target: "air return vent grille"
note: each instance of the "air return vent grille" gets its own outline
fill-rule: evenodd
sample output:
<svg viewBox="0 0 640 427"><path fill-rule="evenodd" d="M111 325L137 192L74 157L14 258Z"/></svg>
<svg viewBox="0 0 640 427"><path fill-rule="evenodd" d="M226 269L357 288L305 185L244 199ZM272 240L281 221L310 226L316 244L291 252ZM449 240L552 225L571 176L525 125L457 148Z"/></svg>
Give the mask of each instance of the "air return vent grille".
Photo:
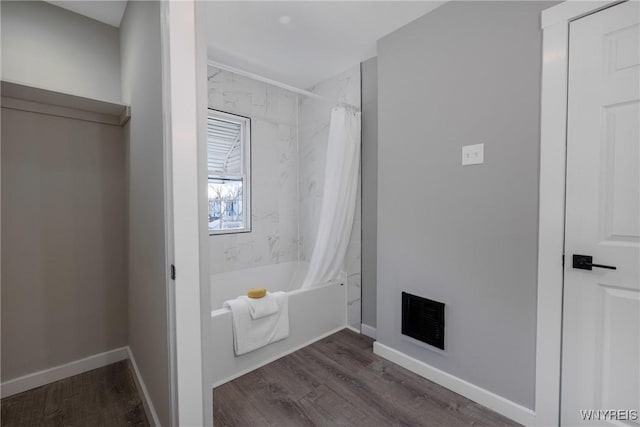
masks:
<svg viewBox="0 0 640 427"><path fill-rule="evenodd" d="M444 333L445 329L444 310L445 304L403 292L402 295L402 334L444 350Z"/></svg>

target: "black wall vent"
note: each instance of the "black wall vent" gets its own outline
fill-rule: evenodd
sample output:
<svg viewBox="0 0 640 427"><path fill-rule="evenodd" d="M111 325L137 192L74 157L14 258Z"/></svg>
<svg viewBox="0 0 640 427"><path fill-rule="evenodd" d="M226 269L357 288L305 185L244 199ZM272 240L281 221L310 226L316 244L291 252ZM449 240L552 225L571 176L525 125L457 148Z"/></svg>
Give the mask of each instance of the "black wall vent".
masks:
<svg viewBox="0 0 640 427"><path fill-rule="evenodd" d="M444 333L445 323L444 312L445 304L406 293L402 291L402 334L444 350Z"/></svg>

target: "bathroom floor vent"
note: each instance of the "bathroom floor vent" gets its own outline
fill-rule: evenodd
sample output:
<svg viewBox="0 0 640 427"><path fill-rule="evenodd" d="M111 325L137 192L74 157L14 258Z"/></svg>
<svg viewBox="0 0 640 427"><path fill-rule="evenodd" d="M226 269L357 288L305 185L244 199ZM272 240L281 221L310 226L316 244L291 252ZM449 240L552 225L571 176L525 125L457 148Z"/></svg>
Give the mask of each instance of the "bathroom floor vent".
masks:
<svg viewBox="0 0 640 427"><path fill-rule="evenodd" d="M445 304L443 303L402 292L402 334L444 350L444 341L445 323L444 312Z"/></svg>

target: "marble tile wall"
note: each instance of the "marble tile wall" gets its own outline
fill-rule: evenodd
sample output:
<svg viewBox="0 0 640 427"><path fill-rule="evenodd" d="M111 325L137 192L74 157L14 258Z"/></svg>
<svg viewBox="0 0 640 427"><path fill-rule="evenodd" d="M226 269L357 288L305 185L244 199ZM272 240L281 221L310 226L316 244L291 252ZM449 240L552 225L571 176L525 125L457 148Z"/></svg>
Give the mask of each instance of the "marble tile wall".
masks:
<svg viewBox="0 0 640 427"><path fill-rule="evenodd" d="M308 90L328 98L324 100L299 96L298 108L299 144L299 207L300 229L299 240L301 260L309 261L315 241L321 205L324 180L326 151L329 132L331 109L339 103L345 103L361 108L360 65L357 66L314 86ZM361 320L361 198L360 185L358 185L355 217L345 262L345 268L347 273L348 315L348 324L359 329Z"/></svg>
<svg viewBox="0 0 640 427"><path fill-rule="evenodd" d="M298 132L297 125L298 103L296 94L287 90L213 67L208 67L208 107L214 109L250 117L252 130L252 232L209 236L210 270L212 274L298 260L299 243L298 238Z"/></svg>

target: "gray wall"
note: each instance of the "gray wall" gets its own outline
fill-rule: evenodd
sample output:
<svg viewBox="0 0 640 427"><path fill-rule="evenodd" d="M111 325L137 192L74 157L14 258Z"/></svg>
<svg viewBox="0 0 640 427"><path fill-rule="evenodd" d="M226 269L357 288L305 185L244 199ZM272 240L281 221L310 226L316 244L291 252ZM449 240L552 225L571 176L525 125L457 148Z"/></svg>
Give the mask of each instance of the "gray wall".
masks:
<svg viewBox="0 0 640 427"><path fill-rule="evenodd" d="M378 186L377 182L378 164L378 87L377 58L375 57L361 63L362 127L362 154L361 158L362 176L362 323L372 327L376 327L376 311L377 241L377 197Z"/></svg>
<svg viewBox="0 0 640 427"><path fill-rule="evenodd" d="M107 125L2 108L2 189L2 311L2 362L1 381L5 381L127 345L126 212L125 154L122 128Z"/></svg>
<svg viewBox="0 0 640 427"><path fill-rule="evenodd" d="M378 41L379 100L378 289L377 333L380 342L442 370L527 407L534 408L537 234L541 49L540 11L553 4L542 2L450 2ZM402 290L446 303L446 352L431 350L400 334ZM461 167L462 145L485 143L485 164Z"/></svg>
<svg viewBox="0 0 640 427"><path fill-rule="evenodd" d="M118 29L41 1L1 1L1 20L2 79L9 80L57 91L116 102L120 101L120 61Z"/></svg>
<svg viewBox="0 0 640 427"><path fill-rule="evenodd" d="M123 101L131 106L131 120L126 126L129 189L128 198L129 228L129 328L128 332L129 344L145 384L162 425L170 425L170 416L167 299L167 266L165 254L165 214L163 130L160 7L159 2L129 2L120 28L121 36L122 91Z"/></svg>

